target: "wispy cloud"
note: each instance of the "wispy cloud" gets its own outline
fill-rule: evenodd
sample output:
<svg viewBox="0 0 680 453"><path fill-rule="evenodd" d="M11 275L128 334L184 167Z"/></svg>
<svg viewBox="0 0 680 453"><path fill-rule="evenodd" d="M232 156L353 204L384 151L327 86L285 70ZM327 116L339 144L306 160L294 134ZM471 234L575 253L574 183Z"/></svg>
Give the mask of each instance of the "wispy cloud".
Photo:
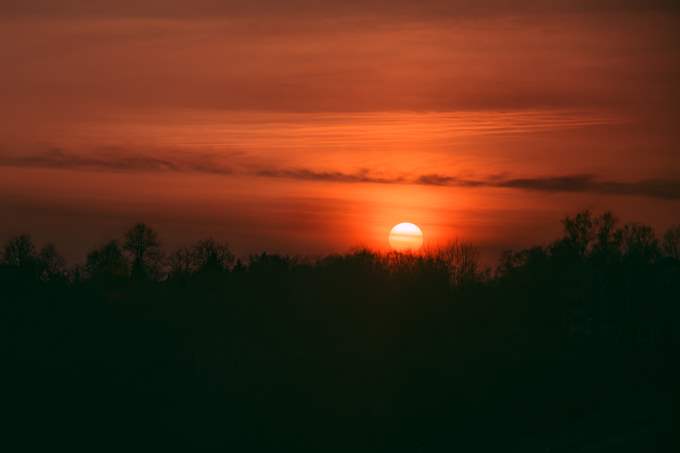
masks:
<svg viewBox="0 0 680 453"><path fill-rule="evenodd" d="M483 181L474 180L439 174L425 174L417 177L413 183L425 185L446 186L475 187L489 185Z"/></svg>
<svg viewBox="0 0 680 453"><path fill-rule="evenodd" d="M352 184L401 184L471 188L502 188L554 193L586 193L631 196L642 196L660 199L680 199L680 179L646 179L634 181L606 180L591 174L575 174L522 177L492 176L485 178L467 178L453 175L434 173L412 176L383 174L365 168L352 172L333 170L319 170L307 168L283 168L261 167L253 170L235 161L232 166L227 166L212 155L192 155L163 159L150 155L107 151L84 155L55 149L42 153L27 155L0 155L0 166L52 168L57 169L77 169L99 171L140 172L171 172L250 176L270 178Z"/></svg>
<svg viewBox="0 0 680 453"><path fill-rule="evenodd" d="M0 155L0 166L48 168L63 169L77 169L107 171L120 171L124 172L145 171L154 172L161 171L184 172L194 172L220 174L232 174L232 169L217 162L209 156L193 156L189 159L177 160L159 158L154 156L114 151L108 151L89 154L80 154L68 152L60 149L53 149L46 152L27 155Z"/></svg>
<svg viewBox="0 0 680 453"><path fill-rule="evenodd" d="M664 199L680 199L680 180L670 179L647 179L636 181L624 181L602 180L597 178L593 175L584 174L521 178L511 178L505 179L491 178L483 180L476 180L462 179L451 176L435 174L421 175L414 181L418 184L444 186L471 187L489 187L510 188L546 192L554 192L596 193L600 194L642 196Z"/></svg>
<svg viewBox="0 0 680 453"><path fill-rule="evenodd" d="M680 180L664 179L648 179L630 182L626 181L600 180L593 175L583 174L517 178L507 178L491 177L484 179L471 179L448 175L436 174L426 174L411 178L400 176L389 177L381 176L376 176L368 170L364 169L354 173L346 173L335 171L314 171L307 169L299 169L287 170L259 170L257 176L346 183L412 184L419 185L460 187L471 188L479 187L519 189L552 193L595 193L613 195L643 196L662 199L680 199Z"/></svg>
<svg viewBox="0 0 680 453"><path fill-rule="evenodd" d="M403 177L387 177L377 176L373 174L368 170L362 169L354 173L345 173L337 171L315 171L307 169L263 169L256 172L257 176L276 178L284 178L302 180L322 181L348 183L372 183L385 184L408 183L410 182Z"/></svg>

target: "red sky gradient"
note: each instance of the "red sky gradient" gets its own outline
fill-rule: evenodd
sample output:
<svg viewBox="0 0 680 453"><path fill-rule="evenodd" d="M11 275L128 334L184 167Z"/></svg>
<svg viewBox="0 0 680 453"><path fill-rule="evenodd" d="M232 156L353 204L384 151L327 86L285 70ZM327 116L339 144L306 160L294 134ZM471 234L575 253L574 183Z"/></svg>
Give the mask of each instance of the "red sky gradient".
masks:
<svg viewBox="0 0 680 453"><path fill-rule="evenodd" d="M580 209L612 209L623 220L649 223L661 230L680 221L680 89L680 10L673 2L601 1L339 1L174 1L8 1L0 9L0 214L0 240L27 230L40 242L55 241L71 261L82 260L85 252L141 219L157 228L169 249L208 235L229 242L240 255L265 250L307 255L346 250L353 246L387 247L387 235L394 224L407 220L420 225L430 246L458 238L478 244L490 258L505 248L545 242L560 232L559 219Z"/></svg>

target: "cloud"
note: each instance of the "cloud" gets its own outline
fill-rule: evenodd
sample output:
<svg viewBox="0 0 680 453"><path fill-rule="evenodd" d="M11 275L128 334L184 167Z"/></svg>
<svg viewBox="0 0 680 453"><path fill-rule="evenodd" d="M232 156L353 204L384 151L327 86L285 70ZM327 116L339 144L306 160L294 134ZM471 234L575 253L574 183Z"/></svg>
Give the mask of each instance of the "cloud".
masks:
<svg viewBox="0 0 680 453"><path fill-rule="evenodd" d="M580 192L592 190L596 183L591 175L567 175L565 176L557 176L534 178L524 178L501 180L495 183L500 187L515 188L551 192Z"/></svg>
<svg viewBox="0 0 680 453"><path fill-rule="evenodd" d="M488 187L507 188L556 193L560 192L585 193L594 193L612 195L644 196L661 199L680 199L680 180L670 179L648 179L630 182L622 181L601 180L592 175L582 174L524 178L513 178L509 179L491 178L484 180L469 180L445 175L432 174L420 176L414 181L418 184L429 185L467 187Z"/></svg>
<svg viewBox="0 0 680 453"><path fill-rule="evenodd" d="M595 189L603 193L607 193L625 195L642 195L655 198L668 199L680 199L680 180L650 179L640 181L631 183L607 181L596 183Z"/></svg>
<svg viewBox="0 0 680 453"><path fill-rule="evenodd" d="M581 174L523 178L513 178L491 177L484 179L472 179L440 174L426 174L411 178L403 176L378 176L365 169L352 173L346 173L335 171L315 171L307 169L269 169L256 171L256 176L279 178L347 183L405 184L472 188L479 187L516 189L552 193L586 193L616 195L643 196L660 199L680 199L680 180L664 179L648 179L630 182L622 181L600 180L593 175Z"/></svg>
<svg viewBox="0 0 680 453"><path fill-rule="evenodd" d="M149 155L113 150L106 150L88 155L75 154L58 149L54 149L47 152L23 156L0 156L0 166L127 172L189 172L224 175L236 175L351 184L361 183L376 184L401 184L471 188L502 188L554 193L585 193L630 196L642 196L659 199L675 200L680 198L680 179L647 179L635 181L621 181L601 179L589 174L576 174L515 178L500 176L474 179L435 173L414 176L381 174L365 169L349 172L303 168L271 168L245 169L244 162L233 161L235 168L226 166L212 155L195 155L162 159Z"/></svg>
<svg viewBox="0 0 680 453"><path fill-rule="evenodd" d="M477 187L487 185L482 181L471 180L452 176L436 174L426 174L418 177L413 181L417 184L425 185L448 186L446 185L465 187Z"/></svg>
<svg viewBox="0 0 680 453"><path fill-rule="evenodd" d="M115 150L111 150L85 155L68 152L60 149L53 149L46 152L29 155L0 156L0 166L24 167L66 169L75 169L129 172L143 171L154 172L162 171L183 172L195 172L219 174L231 174L231 169L220 164L208 156L192 156L192 160L179 160L163 159L152 156L122 152Z"/></svg>
<svg viewBox="0 0 680 453"><path fill-rule="evenodd" d="M276 178L282 178L302 180L335 182L348 183L372 183L385 184L408 183L403 177L384 177L371 175L369 171L364 169L354 173L346 173L335 171L314 171L307 169L264 169L256 172L257 176Z"/></svg>

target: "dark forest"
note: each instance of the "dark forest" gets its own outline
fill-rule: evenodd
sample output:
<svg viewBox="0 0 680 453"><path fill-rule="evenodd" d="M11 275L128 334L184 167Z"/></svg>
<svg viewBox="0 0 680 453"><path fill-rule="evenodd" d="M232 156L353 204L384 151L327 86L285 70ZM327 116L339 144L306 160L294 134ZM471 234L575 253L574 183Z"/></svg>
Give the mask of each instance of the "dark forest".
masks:
<svg viewBox="0 0 680 453"><path fill-rule="evenodd" d="M54 245L35 244L27 234L9 239L4 246L0 271L0 342L2 346L3 438L23 448L6 451L87 450L212 450L242 452L372 452L517 451L526 452L669 451L672 446L672 414L680 348L680 225L657 236L650 227L638 224L619 225L612 214L584 211L563 220L564 235L550 243L504 253L493 270L479 265L476 248L462 243L420 254L379 253L364 249L312 259L264 253L237 260L225 243L209 239L171 253L162 249L158 232L141 223L92 251L82 265L67 267Z"/></svg>

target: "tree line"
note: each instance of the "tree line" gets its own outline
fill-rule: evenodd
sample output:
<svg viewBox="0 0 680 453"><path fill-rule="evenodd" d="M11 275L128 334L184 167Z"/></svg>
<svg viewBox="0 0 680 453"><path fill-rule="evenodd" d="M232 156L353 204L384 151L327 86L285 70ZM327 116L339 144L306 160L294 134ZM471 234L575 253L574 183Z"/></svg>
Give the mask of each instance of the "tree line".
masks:
<svg viewBox="0 0 680 453"><path fill-rule="evenodd" d="M160 281L185 278L205 272L226 272L244 269L244 263L236 258L227 244L210 238L201 240L189 247L182 247L168 255L162 251L157 231L142 223L137 223L126 232L122 238L109 241L88 253L85 264L69 268L53 243L48 243L38 250L29 234L21 234L6 241L0 263L5 269L18 269L43 281L66 280L73 282L87 280L149 280ZM587 210L563 220L564 236L546 247L540 246L516 252L510 251L504 253L493 275L499 277L525 263L529 256L539 254L550 255L554 258L570 255L593 260L653 262L660 260L680 260L680 225L671 226L659 240L651 226L631 222L618 228L616 219L610 211L597 216ZM437 262L451 272L451 282L460 284L465 279L488 279L492 274L489 270L482 271L477 260L478 252L472 245L457 243L421 254L415 254L394 252L382 254L365 249L355 253L372 255L375 260L392 267L410 266L417 262ZM293 258L276 255L276 259L292 262ZM321 260L318 264L339 257L332 255ZM253 263L262 257L251 255L249 261Z"/></svg>
<svg viewBox="0 0 680 453"><path fill-rule="evenodd" d="M584 211L563 219L563 235L547 244L504 253L492 271L479 265L477 249L461 243L419 254L384 253L362 250L310 259L263 253L239 261L225 243L210 239L164 254L156 231L137 223L121 237L91 251L82 265L68 267L52 244L38 249L26 234L9 239L3 248L0 269L0 344L3 360L4 407L11 420L6 432L27 448L114 449L162 449L293 452L498 451L669 451L673 441L672 413L680 347L680 226L671 227L659 239L648 225L618 224L613 214Z"/></svg>

